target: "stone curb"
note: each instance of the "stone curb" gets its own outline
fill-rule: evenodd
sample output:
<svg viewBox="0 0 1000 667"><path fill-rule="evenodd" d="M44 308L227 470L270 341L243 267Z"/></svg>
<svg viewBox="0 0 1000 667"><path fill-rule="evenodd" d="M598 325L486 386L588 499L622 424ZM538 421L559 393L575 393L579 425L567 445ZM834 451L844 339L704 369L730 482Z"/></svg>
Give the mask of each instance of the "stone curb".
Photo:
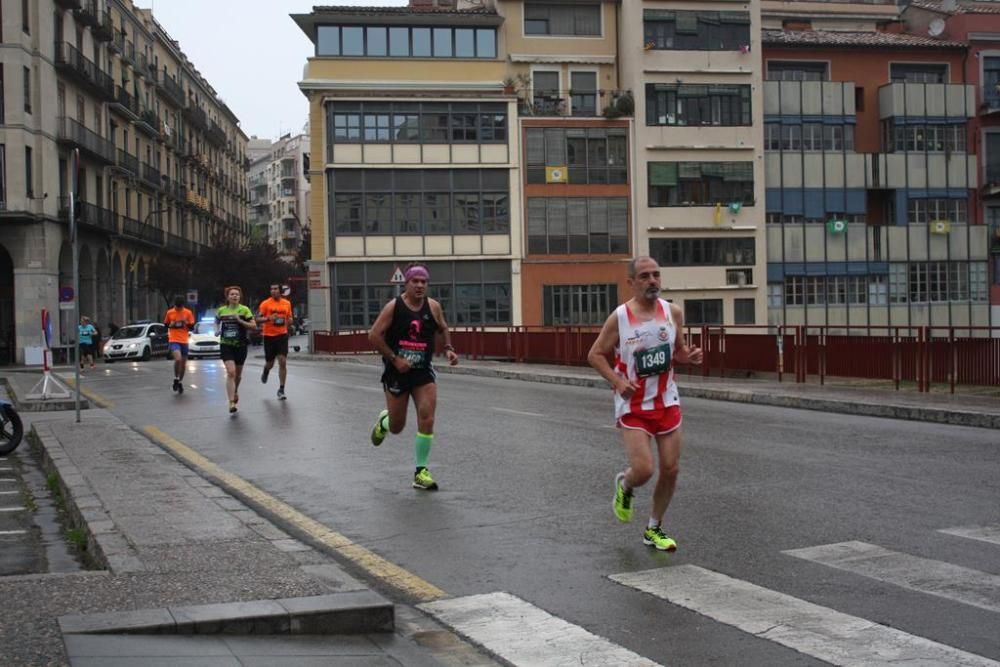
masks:
<svg viewBox="0 0 1000 667"><path fill-rule="evenodd" d="M887 418L994 429L1000 429L1000 414L993 414L942 408L913 406L907 405L866 403L858 401L815 397L742 389L715 388L685 383L682 377L678 383L683 396L706 399L855 415ZM605 389L609 387L602 378L571 375L562 375L488 367L460 366L435 366L436 372ZM345 357L317 355L309 355L310 360L327 361L375 366L374 362L366 361L367 355Z"/></svg>
<svg viewBox="0 0 1000 667"><path fill-rule="evenodd" d="M358 634L395 631L394 605L376 592L365 590L306 597L174 607L84 615L66 615L58 619L62 634L128 634L195 635L222 634L291 635Z"/></svg>
<svg viewBox="0 0 1000 667"><path fill-rule="evenodd" d="M144 567L129 543L117 529L102 502L63 448L61 443L47 424L32 424L29 437L33 446L40 455L43 469L47 475L55 475L64 501L64 506L72 526L85 531L87 544L86 552L90 565L118 573L145 571Z"/></svg>

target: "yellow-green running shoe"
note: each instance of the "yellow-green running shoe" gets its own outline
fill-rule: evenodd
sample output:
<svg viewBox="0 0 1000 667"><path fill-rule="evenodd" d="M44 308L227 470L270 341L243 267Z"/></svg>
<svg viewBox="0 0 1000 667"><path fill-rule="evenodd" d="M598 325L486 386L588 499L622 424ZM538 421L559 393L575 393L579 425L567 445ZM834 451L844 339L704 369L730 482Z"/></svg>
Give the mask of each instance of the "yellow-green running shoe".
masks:
<svg viewBox="0 0 1000 667"><path fill-rule="evenodd" d="M676 542L671 538L664 534L660 526L651 527L647 527L644 532L643 539L643 543L648 546L652 546L661 551L674 551L678 548Z"/></svg>
<svg viewBox="0 0 1000 667"><path fill-rule="evenodd" d="M417 470L414 476L413 487L419 489L433 491L438 490L438 486L434 481L428 469L424 467Z"/></svg>
<svg viewBox="0 0 1000 667"><path fill-rule="evenodd" d="M384 440L387 433L386 429L382 425L383 420L388 414L388 409L383 409L379 414L371 433L371 441L374 446L379 446Z"/></svg>
<svg viewBox="0 0 1000 667"><path fill-rule="evenodd" d="M626 523L631 521L633 516L632 501L632 494L624 491L624 472L621 472L616 475L614 485L615 489L615 493L613 501L613 508L615 515L619 521Z"/></svg>

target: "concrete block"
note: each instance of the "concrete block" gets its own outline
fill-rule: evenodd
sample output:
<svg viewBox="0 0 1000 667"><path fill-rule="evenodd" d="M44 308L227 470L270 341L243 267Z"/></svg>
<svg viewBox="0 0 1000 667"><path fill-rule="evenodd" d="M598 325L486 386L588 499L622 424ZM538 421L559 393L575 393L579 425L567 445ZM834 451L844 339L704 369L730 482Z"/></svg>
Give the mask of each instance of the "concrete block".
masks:
<svg viewBox="0 0 1000 667"><path fill-rule="evenodd" d="M177 625L177 633L182 634L288 634L290 630L289 613L284 607L272 600L259 600L257 601L174 607L168 608Z"/></svg>
<svg viewBox="0 0 1000 667"><path fill-rule="evenodd" d="M276 600L291 616L291 634L360 634L376 632L391 632L395 629L393 604L373 591L365 590L329 594L328 595Z"/></svg>
<svg viewBox="0 0 1000 667"><path fill-rule="evenodd" d="M164 608L81 615L68 615L59 617L58 622L63 634L171 634L175 632L176 623L172 615Z"/></svg>

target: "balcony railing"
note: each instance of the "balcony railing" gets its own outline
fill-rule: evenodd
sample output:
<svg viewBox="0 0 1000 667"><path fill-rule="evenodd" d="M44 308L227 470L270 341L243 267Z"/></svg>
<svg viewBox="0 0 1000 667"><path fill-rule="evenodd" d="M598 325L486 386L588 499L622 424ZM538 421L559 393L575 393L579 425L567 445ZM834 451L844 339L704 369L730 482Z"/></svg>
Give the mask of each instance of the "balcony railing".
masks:
<svg viewBox="0 0 1000 667"><path fill-rule="evenodd" d="M976 115L975 100L975 87L971 85L935 83L913 83L895 82L879 87L879 118L884 119L896 117L945 117L953 119L970 118Z"/></svg>
<svg viewBox="0 0 1000 667"><path fill-rule="evenodd" d="M982 110L983 112L988 114L1000 112L1000 89L994 87L991 89L984 89L983 97Z"/></svg>
<svg viewBox="0 0 1000 667"><path fill-rule="evenodd" d="M226 145L227 139L224 130L214 121L210 121L208 130L206 136L207 140L218 147L222 147Z"/></svg>
<svg viewBox="0 0 1000 667"><path fill-rule="evenodd" d="M133 120L138 118L141 110L137 99L120 86L117 86L114 97L111 104L111 108L122 113Z"/></svg>
<svg viewBox="0 0 1000 667"><path fill-rule="evenodd" d="M138 158L128 153L124 150L119 148L117 151L117 158L115 162L117 166L128 171L137 176L139 175L140 171Z"/></svg>
<svg viewBox="0 0 1000 667"><path fill-rule="evenodd" d="M124 34L120 31L114 31L112 38L108 46L109 50L122 54L125 48L125 39Z"/></svg>
<svg viewBox="0 0 1000 667"><path fill-rule="evenodd" d="M98 41L105 42L112 42L115 31L111 15L107 9L102 12L98 22L93 29L94 36Z"/></svg>
<svg viewBox="0 0 1000 667"><path fill-rule="evenodd" d="M159 130L160 122L154 110L144 109L139 113L139 120L136 124L136 127L151 137L159 137Z"/></svg>
<svg viewBox="0 0 1000 667"><path fill-rule="evenodd" d="M113 80L92 61L87 58L73 45L65 42L56 44L56 64L59 69L90 88L96 93L109 101L113 100L115 92Z"/></svg>
<svg viewBox="0 0 1000 667"><path fill-rule="evenodd" d="M113 144L96 133L90 130L74 119L61 116L58 120L58 140L78 147L92 156L109 164L114 163L115 149Z"/></svg>
<svg viewBox="0 0 1000 667"><path fill-rule="evenodd" d="M108 209L84 202L80 202L74 214L76 223L109 233L118 234L117 221L114 212ZM59 198L59 219L68 222L69 216L69 197L65 196Z"/></svg>
<svg viewBox="0 0 1000 667"><path fill-rule="evenodd" d="M1000 223L990 223L990 237L991 241L990 246L990 252L995 255L1000 255Z"/></svg>
<svg viewBox="0 0 1000 667"><path fill-rule="evenodd" d="M166 249L176 254L186 256L194 256L197 252L197 245L192 241L183 237L168 232L166 235Z"/></svg>
<svg viewBox="0 0 1000 667"><path fill-rule="evenodd" d="M81 8L82 4L82 0L54 0L54 4L59 7L64 9L73 10Z"/></svg>
<svg viewBox="0 0 1000 667"><path fill-rule="evenodd" d="M162 187L161 173L158 169L146 163L142 163L141 174L142 180L153 187L158 189Z"/></svg>
<svg viewBox="0 0 1000 667"><path fill-rule="evenodd" d="M171 76L164 70L159 73L157 82L168 102L172 102L176 106L183 107L185 103L185 95L183 87Z"/></svg>
<svg viewBox="0 0 1000 667"><path fill-rule="evenodd" d="M80 7L74 10L74 15L78 23L87 26L95 26L99 24L99 16L96 0L84 0Z"/></svg>
<svg viewBox="0 0 1000 667"><path fill-rule="evenodd" d="M519 113L523 116L554 116L593 117L602 116L613 118L632 115L634 111L634 100L628 92L607 90L587 91L569 90L571 91L536 91L532 97L522 97L519 104Z"/></svg>
<svg viewBox="0 0 1000 667"><path fill-rule="evenodd" d="M164 242L164 231L153 226L128 217L122 217L122 234L127 237L153 245L162 246Z"/></svg>
<svg viewBox="0 0 1000 667"><path fill-rule="evenodd" d="M206 112L192 102L183 110L184 115L194 126L203 131L207 131L208 127L208 121Z"/></svg>

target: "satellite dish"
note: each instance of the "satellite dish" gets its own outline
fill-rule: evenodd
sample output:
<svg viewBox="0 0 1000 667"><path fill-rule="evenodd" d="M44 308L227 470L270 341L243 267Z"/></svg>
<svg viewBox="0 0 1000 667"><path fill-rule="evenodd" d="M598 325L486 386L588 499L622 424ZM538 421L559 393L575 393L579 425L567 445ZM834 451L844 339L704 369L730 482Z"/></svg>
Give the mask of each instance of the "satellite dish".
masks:
<svg viewBox="0 0 1000 667"><path fill-rule="evenodd" d="M929 25L928 32L931 37L938 37L942 35L946 27L946 24L944 20L940 18L934 18Z"/></svg>

